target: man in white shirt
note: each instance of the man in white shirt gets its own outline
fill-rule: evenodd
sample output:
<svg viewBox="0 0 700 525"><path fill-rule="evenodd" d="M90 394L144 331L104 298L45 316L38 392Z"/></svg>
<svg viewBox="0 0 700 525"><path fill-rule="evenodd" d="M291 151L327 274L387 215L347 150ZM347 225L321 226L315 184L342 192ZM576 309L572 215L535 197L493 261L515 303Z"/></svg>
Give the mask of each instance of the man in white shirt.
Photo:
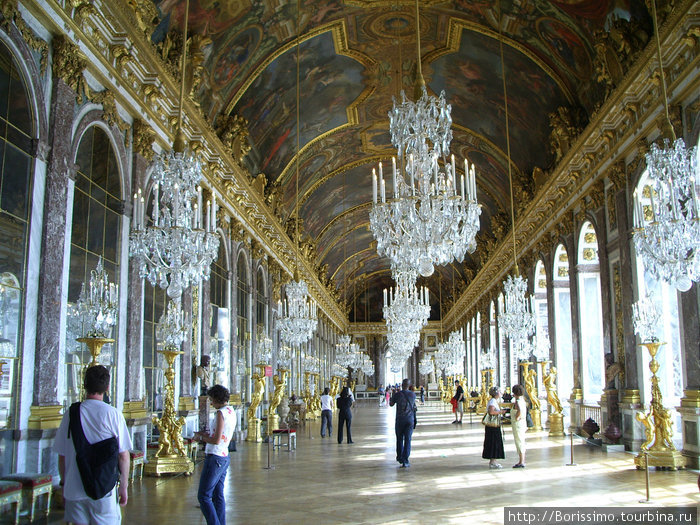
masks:
<svg viewBox="0 0 700 525"><path fill-rule="evenodd" d="M122 413L103 401L104 395L109 389L109 371L101 364L86 369L84 384L86 392L86 400L80 404L80 422L87 441L91 444L113 437L117 437L119 448L119 505L126 506L128 497L127 491L130 462L129 450L133 447ZM101 499L93 500L85 492L76 460L76 454L73 439L69 436L70 420L69 410L65 412L58 430L53 449L59 456L59 471L65 504L65 521L77 525L117 525L121 523L121 512L117 504L113 489Z"/></svg>
<svg viewBox="0 0 700 525"><path fill-rule="evenodd" d="M321 423L321 437L324 438L327 429L329 438L332 433L332 420L333 400L329 394L329 389L327 386L320 397L322 410L321 415L322 420Z"/></svg>

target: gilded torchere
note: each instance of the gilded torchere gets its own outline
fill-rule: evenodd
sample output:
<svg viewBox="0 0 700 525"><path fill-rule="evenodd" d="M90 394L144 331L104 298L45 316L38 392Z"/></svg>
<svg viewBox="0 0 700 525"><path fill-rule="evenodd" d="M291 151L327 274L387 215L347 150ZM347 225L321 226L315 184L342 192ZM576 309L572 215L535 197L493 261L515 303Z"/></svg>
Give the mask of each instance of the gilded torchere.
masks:
<svg viewBox="0 0 700 525"><path fill-rule="evenodd" d="M484 413L488 402L488 398L487 377L488 369L481 369L481 387L477 413Z"/></svg>
<svg viewBox="0 0 700 525"><path fill-rule="evenodd" d="M174 363L175 358L184 353L168 345L164 350L159 350L166 360L167 366L165 373L166 382L165 384L164 409L161 417L152 416L153 425L157 427L160 432L157 451L155 455L145 466L146 475L158 476L165 474L192 474L194 466L185 449L182 436L182 428L186 420L182 417L176 417L174 398L174 380L175 376Z"/></svg>
<svg viewBox="0 0 700 525"><path fill-rule="evenodd" d="M310 377L312 373L308 371L304 371L304 390L301 397L304 401L306 409L306 420L314 420L315 416L312 403L313 401L312 397L310 381Z"/></svg>
<svg viewBox="0 0 700 525"><path fill-rule="evenodd" d="M529 431L538 431L542 430L541 419L540 400L539 402L536 380L536 371L529 368L531 362L527 361L521 361L520 365L523 369L524 385L531 404L530 412L533 422L533 426Z"/></svg>
<svg viewBox="0 0 700 525"><path fill-rule="evenodd" d="M560 437L565 435L563 429L563 409L557 393L556 380L557 370L555 366L550 366L549 372L545 375L545 366L550 361L542 361L541 363L543 381L547 394L547 400L552 409L548 417L549 425L550 428L549 433L549 437Z"/></svg>
<svg viewBox="0 0 700 525"><path fill-rule="evenodd" d="M85 343L88 348L92 357L92 361L86 367L91 367L99 364L97 360L101 352L102 348L106 344L113 343L115 340L111 338L101 337L82 337L75 340L81 343Z"/></svg>
<svg viewBox="0 0 700 525"><path fill-rule="evenodd" d="M250 405L247 412L248 430L246 441L253 442L258 442L262 441L261 430L261 420L256 417L257 409L263 397L265 389L265 364L257 364L256 367L260 369L260 373L252 373L252 379L254 386L254 390L251 396Z"/></svg>
<svg viewBox="0 0 700 525"><path fill-rule="evenodd" d="M320 385L320 373L311 373L314 378L314 391L312 397L312 406L314 415L314 419L319 418L321 415Z"/></svg>
<svg viewBox="0 0 700 525"><path fill-rule="evenodd" d="M657 374L660 365L655 358L660 346L666 344L659 342L648 342L640 344L648 349L651 358L648 368L652 371L651 384L651 403L648 413L638 412L636 418L645 426L646 440L641 446L641 452L633 459L638 469L646 469L645 450L648 454L648 466L675 469L684 468L687 464L687 459L675 447L672 440L673 432L670 411L664 407Z"/></svg>
<svg viewBox="0 0 700 525"><path fill-rule="evenodd" d="M274 392L271 398L268 410L268 435L279 428L279 417L277 413L277 409L281 402L284 396L288 370L284 368L278 368L278 375L273 377L273 382L275 386Z"/></svg>

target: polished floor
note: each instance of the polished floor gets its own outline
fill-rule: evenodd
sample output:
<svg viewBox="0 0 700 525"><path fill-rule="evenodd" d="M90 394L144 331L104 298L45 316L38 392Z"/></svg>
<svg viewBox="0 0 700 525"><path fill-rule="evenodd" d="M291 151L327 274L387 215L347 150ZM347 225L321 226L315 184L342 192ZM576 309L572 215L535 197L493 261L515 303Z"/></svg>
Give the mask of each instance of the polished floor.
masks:
<svg viewBox="0 0 700 525"><path fill-rule="evenodd" d="M517 458L509 428L506 432L506 457L502 470L489 470L487 461L481 459L484 428L475 416L471 424L467 414L461 426L451 424L451 414L438 403L419 407L419 424L414 434L410 468L402 469L395 460L394 408L378 408L375 403L359 402L352 420L353 444L338 444L334 433L332 439L320 437L318 421L300 432L297 451L276 450L270 455L274 469L267 470L267 444L239 443L238 451L232 454L226 489L228 524L453 524L503 524L503 506L637 506L645 496L645 475L633 467L633 455L624 453L607 453L578 439L574 441L575 466L565 466L570 460L569 438L549 439L544 432L528 438L527 469L511 469ZM129 504L124 511L124 524L204 524L196 497L200 464L192 477L145 478L131 487ZM658 506L699 505L697 471L650 471L651 497ZM60 523L60 514L55 513L49 523Z"/></svg>

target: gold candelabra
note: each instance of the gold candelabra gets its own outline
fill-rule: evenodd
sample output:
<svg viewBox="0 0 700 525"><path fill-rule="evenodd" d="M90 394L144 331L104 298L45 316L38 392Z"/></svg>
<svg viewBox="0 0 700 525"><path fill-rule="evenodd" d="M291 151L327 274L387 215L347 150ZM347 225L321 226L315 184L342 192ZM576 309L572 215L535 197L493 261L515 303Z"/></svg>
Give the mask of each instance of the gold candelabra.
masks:
<svg viewBox="0 0 700 525"><path fill-rule="evenodd" d="M88 364L88 368L99 364L97 360L101 353L102 347L106 344L115 342L115 340L111 338L101 337L82 337L75 340L81 343L85 343L92 357L92 361Z"/></svg>
<svg viewBox="0 0 700 525"><path fill-rule="evenodd" d="M480 392L478 408L478 412L485 412L488 401L488 397L487 378L488 369L481 369L481 388Z"/></svg>
<svg viewBox="0 0 700 525"><path fill-rule="evenodd" d="M311 420L315 419L315 415L313 410L312 401L312 397L310 383L310 378L312 373L308 371L304 371L304 390L302 396L301 396L304 401L306 409L306 420Z"/></svg>
<svg viewBox="0 0 700 525"><path fill-rule="evenodd" d="M314 380L314 392L312 398L312 407L315 419L321 416L321 411L320 388L320 373L312 373Z"/></svg>
<svg viewBox="0 0 700 525"><path fill-rule="evenodd" d="M543 382L547 395L547 400L552 409L548 417L549 425L550 428L549 433L549 437L560 437L565 435L563 429L563 409L557 393L556 382L557 368L551 365L547 374L545 374L545 367L551 361L540 361L542 373Z"/></svg>
<svg viewBox="0 0 700 525"><path fill-rule="evenodd" d="M272 396L268 410L268 435L271 435L273 431L279 429L279 416L276 412L284 396L288 370L284 368L278 368L278 375L273 377L273 382L276 387Z"/></svg>
<svg viewBox="0 0 700 525"><path fill-rule="evenodd" d="M265 390L265 364L260 363L255 366L261 371L252 374L252 380L254 384L254 390L251 396L250 404L247 412L248 430L246 441L251 442L258 442L262 441L261 430L261 420L256 417L257 409L262 400Z"/></svg>
<svg viewBox="0 0 700 525"><path fill-rule="evenodd" d="M534 426L528 430L535 431L542 431L540 403L538 396L538 392L536 380L537 375L535 369L530 369L530 361L521 361L520 365L523 369L524 385L531 404L530 412Z"/></svg>
<svg viewBox="0 0 700 525"><path fill-rule="evenodd" d="M648 466L675 469L684 468L687 464L687 460L675 447L672 440L673 432L670 411L663 406L663 401L657 374L660 366L655 357L661 345L667 344L660 342L645 342L640 345L646 347L651 357L649 368L652 373L651 380L651 401L648 413L638 412L635 418L645 426L646 441L641 445L641 452L634 459L635 464L638 469L644 469ZM648 454L646 460L644 452Z"/></svg>
<svg viewBox="0 0 700 525"><path fill-rule="evenodd" d="M179 474L192 475L194 464L186 452L182 436L182 428L185 423L185 418L176 416L174 397L174 381L175 375L174 364L175 358L184 353L173 346L168 346L158 352L162 354L166 360L165 379L166 377L163 413L159 419L156 415L152 416L153 425L157 427L160 432L157 451L155 455L145 466L145 474L159 477L163 474Z"/></svg>

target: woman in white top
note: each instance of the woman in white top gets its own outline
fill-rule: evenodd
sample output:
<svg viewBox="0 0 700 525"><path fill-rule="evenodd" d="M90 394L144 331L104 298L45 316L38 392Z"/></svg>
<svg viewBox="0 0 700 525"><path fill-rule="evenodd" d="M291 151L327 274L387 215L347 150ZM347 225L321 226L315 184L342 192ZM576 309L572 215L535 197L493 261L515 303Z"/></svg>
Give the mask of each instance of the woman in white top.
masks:
<svg viewBox="0 0 700 525"><path fill-rule="evenodd" d="M495 427L485 426L485 437L482 455L482 459L489 459L489 468L494 469L499 469L503 467L495 459L504 459L505 457L501 425ZM500 415L505 413L505 410L501 410L498 401L500 394L498 388L493 387L488 391L491 398L487 405L487 412L491 415Z"/></svg>
<svg viewBox="0 0 700 525"><path fill-rule="evenodd" d="M214 385L208 392L211 403L216 410L215 416L210 426L212 430L208 433L200 432L195 433L194 439L206 443L204 467L201 474L198 495L201 510L208 525L220 525L226 523L225 516L224 483L230 461L228 448L236 427L236 414L234 409L228 405L230 395L228 389L220 385Z"/></svg>
<svg viewBox="0 0 700 525"><path fill-rule="evenodd" d="M515 385L512 390L514 397L513 406L511 410L511 421L514 440L519 457L519 461L512 468L525 468L525 454L526 450L525 443L525 435L527 431L527 425L526 421L527 407L523 397L524 393L524 388L520 385Z"/></svg>

